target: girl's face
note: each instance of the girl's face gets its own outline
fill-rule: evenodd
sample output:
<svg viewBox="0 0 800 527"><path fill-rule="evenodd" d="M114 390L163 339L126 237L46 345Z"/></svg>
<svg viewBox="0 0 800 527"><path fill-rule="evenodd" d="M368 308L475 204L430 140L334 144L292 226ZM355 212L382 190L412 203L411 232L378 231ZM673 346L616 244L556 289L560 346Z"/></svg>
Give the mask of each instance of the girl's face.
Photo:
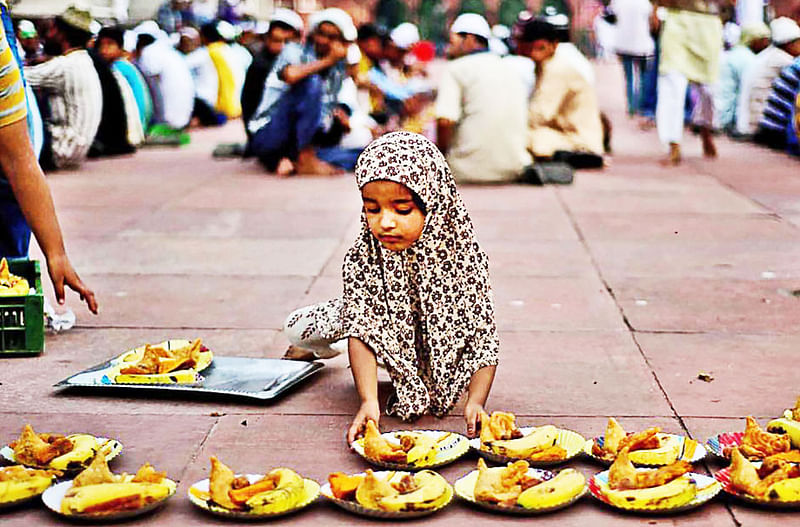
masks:
<svg viewBox="0 0 800 527"><path fill-rule="evenodd" d="M364 185L361 190L363 204L369 228L374 237L387 249L394 251L401 251L408 248L419 239L424 228L425 220L425 215L415 201L412 192L405 186L397 182L383 180L370 182Z"/></svg>

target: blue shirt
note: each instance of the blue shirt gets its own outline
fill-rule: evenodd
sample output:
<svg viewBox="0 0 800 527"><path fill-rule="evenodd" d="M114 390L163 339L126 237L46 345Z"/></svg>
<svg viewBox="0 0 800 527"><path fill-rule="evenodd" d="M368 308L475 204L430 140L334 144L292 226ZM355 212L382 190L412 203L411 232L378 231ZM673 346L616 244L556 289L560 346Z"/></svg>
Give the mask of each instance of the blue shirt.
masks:
<svg viewBox="0 0 800 527"><path fill-rule="evenodd" d="M146 131L153 112L153 105L151 96L146 82L143 76L135 66L125 59L118 59L112 64L112 68L123 76L131 88L139 111L139 116L143 127Z"/></svg>
<svg viewBox="0 0 800 527"><path fill-rule="evenodd" d="M272 112L281 96L289 90L291 86L279 77L287 66L305 64L319 60L311 43L305 46L295 43L287 43L277 58L267 78L261 102L247 126L250 133L254 134L270 121ZM322 107L322 118L323 128L328 129L332 121L332 112L337 102L337 98L346 74L343 59L327 70L319 74L323 84Z"/></svg>
<svg viewBox="0 0 800 527"><path fill-rule="evenodd" d="M719 126L724 129L734 126L736 122L736 113L742 87L742 80L745 73L751 66L755 60L755 55L747 46L738 45L725 52L715 95L715 107L719 120Z"/></svg>

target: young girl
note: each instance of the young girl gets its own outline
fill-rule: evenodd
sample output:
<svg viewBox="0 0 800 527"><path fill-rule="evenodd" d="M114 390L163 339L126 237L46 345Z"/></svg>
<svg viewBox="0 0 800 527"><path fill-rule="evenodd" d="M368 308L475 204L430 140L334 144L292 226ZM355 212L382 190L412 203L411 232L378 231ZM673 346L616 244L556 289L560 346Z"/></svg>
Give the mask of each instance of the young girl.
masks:
<svg viewBox="0 0 800 527"><path fill-rule="evenodd" d="M479 414L489 394L498 358L499 342L495 324L487 257L476 240L473 226L444 157L433 143L420 135L397 131L373 141L360 156L354 173L363 199L362 231L346 255L343 267L344 297L293 312L286 321L285 330L295 348L310 349L317 358L334 357L343 347L338 341L345 337L354 381L362 404L347 433L351 443L370 419L378 423L381 411L377 399L377 364L379 360L388 370L395 392L387 404L387 414L410 420L428 412L440 418L450 411L467 388L467 400L464 412L468 435L474 436Z"/></svg>

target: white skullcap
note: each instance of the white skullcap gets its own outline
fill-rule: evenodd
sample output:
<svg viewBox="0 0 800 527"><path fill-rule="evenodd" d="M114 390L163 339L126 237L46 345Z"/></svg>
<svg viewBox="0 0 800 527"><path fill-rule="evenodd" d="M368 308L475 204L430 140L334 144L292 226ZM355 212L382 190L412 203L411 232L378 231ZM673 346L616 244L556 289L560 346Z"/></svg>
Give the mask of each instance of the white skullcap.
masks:
<svg viewBox="0 0 800 527"><path fill-rule="evenodd" d="M302 18L294 10L279 7L275 9L270 17L270 22L281 22L295 29L298 33L302 33L304 29L304 24Z"/></svg>
<svg viewBox="0 0 800 527"><path fill-rule="evenodd" d="M779 17L771 22L770 26L772 35L772 42L777 45L781 45L789 43L800 38L800 28L796 22L790 18L786 17Z"/></svg>
<svg viewBox="0 0 800 527"><path fill-rule="evenodd" d="M254 31L257 35L262 35L267 33L269 29L269 22L263 21L259 21L255 24Z"/></svg>
<svg viewBox="0 0 800 527"><path fill-rule="evenodd" d="M229 41L236 39L237 33L236 28L231 24L224 20L222 20L217 23L216 28L219 34L224 40Z"/></svg>
<svg viewBox="0 0 800 527"><path fill-rule="evenodd" d="M504 56L508 54L509 50L505 43L500 39L495 37L489 38L488 48L490 52L500 56Z"/></svg>
<svg viewBox="0 0 800 527"><path fill-rule="evenodd" d="M152 20L148 20L143 22L136 26L133 30L137 36L142 35L147 35L151 36L156 39L162 38L165 34L160 28L156 22Z"/></svg>
<svg viewBox="0 0 800 527"><path fill-rule="evenodd" d="M410 22L406 22L399 25L393 30L391 32L389 36L392 42L400 49L407 50L410 48L420 40L420 35L417 26Z"/></svg>
<svg viewBox="0 0 800 527"><path fill-rule="evenodd" d="M348 46L346 61L348 65L354 65L359 63L362 59L362 55L359 46L354 43Z"/></svg>
<svg viewBox="0 0 800 527"><path fill-rule="evenodd" d="M723 42L730 47L734 46L740 42L742 32L740 27L734 23L727 23L723 28Z"/></svg>
<svg viewBox="0 0 800 527"><path fill-rule="evenodd" d="M337 8L327 8L312 14L309 18L309 30L314 31L321 23L326 22L330 23L336 26L342 34L345 41L351 42L357 40L357 30L349 14L344 10Z"/></svg>
<svg viewBox="0 0 800 527"><path fill-rule="evenodd" d="M136 49L137 39L138 37L136 32L132 30L126 30L123 35L123 49L128 52L132 52Z"/></svg>
<svg viewBox="0 0 800 527"><path fill-rule="evenodd" d="M476 35L485 39L488 41L491 37L491 30L489 24L483 16L475 13L465 13L458 16L453 23L450 31L457 34L464 33Z"/></svg>
<svg viewBox="0 0 800 527"><path fill-rule="evenodd" d="M492 37L503 40L511 37L511 31L509 27L505 25L501 24L497 24L491 27Z"/></svg>

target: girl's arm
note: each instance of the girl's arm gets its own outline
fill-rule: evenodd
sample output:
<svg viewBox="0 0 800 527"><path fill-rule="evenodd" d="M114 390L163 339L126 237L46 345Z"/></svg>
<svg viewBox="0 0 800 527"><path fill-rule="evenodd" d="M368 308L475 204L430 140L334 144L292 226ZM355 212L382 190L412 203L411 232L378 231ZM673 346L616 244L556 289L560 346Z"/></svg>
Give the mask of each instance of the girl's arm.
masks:
<svg viewBox="0 0 800 527"><path fill-rule="evenodd" d="M468 437L475 437L477 430L477 422L481 411L487 399L495 376L496 365L482 367L473 374L468 387L468 392L467 401L465 406L464 415L467 427L467 433Z"/></svg>
<svg viewBox="0 0 800 527"><path fill-rule="evenodd" d="M347 434L348 444L352 443L365 428L366 422L371 419L378 425L380 417L380 409L378 401L377 376L377 364L375 356L371 349L359 339L350 337L348 341L349 360L355 385L361 402L359 410L352 422Z"/></svg>

